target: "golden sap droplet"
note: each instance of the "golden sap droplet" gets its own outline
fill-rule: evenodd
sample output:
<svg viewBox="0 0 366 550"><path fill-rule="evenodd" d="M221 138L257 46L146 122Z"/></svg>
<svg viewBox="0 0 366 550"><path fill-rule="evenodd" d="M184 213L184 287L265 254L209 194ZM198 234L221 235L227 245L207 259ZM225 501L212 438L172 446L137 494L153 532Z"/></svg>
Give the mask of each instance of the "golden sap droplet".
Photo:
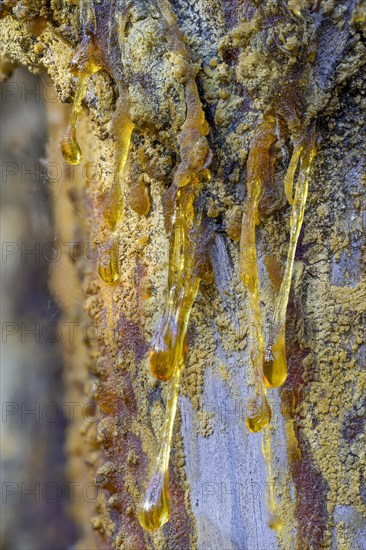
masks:
<svg viewBox="0 0 366 550"><path fill-rule="evenodd" d="M174 321L171 317L164 315L163 322L156 336L150 352L150 370L153 376L159 380L166 381L172 377L176 366L175 358L178 334L176 325Z"/></svg>
<svg viewBox="0 0 366 550"><path fill-rule="evenodd" d="M287 367L285 343L285 337L282 333L273 343L271 351L271 358L264 361L263 366L263 380L267 388L275 388L281 386L285 381L287 377Z"/></svg>
<svg viewBox="0 0 366 550"><path fill-rule="evenodd" d="M255 414L246 418L246 425L249 430L254 433L260 432L270 423L272 414L266 398L267 397L263 396L261 405L258 414Z"/></svg>
<svg viewBox="0 0 366 550"><path fill-rule="evenodd" d="M108 249L104 254L100 261L99 265L98 272L103 281L107 284L112 285L117 283L119 279L119 268L118 247L116 242L112 242Z"/></svg>
<svg viewBox="0 0 366 550"><path fill-rule="evenodd" d="M146 530L156 530L163 526L170 518L170 502L169 487L168 472L156 471L152 477L143 500L139 506L137 512L138 519L142 528Z"/></svg>
<svg viewBox="0 0 366 550"><path fill-rule="evenodd" d="M75 128L67 130L60 143L61 151L65 160L69 163L73 165L79 164L82 160L82 152L76 139L76 132Z"/></svg>

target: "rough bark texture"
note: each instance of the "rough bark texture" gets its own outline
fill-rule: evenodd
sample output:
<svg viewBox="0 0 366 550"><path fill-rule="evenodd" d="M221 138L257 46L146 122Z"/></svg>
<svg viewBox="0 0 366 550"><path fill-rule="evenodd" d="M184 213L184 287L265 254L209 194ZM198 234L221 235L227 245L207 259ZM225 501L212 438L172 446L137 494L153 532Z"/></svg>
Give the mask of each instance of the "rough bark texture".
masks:
<svg viewBox="0 0 366 550"><path fill-rule="evenodd" d="M89 111L78 132L84 160L53 189L58 239L63 242L91 243L99 251L109 238L102 216L103 201L112 182L115 147L109 124L122 88L127 95L135 128L124 181L125 219L118 229L121 281L111 288L98 277L97 266L81 253L71 263L66 255L53 274L53 284L66 319L83 324L92 319L98 337L93 342L79 335L78 343L65 342L65 379L71 400L81 400L84 389L97 406L98 422L71 425L67 445L71 480L95 480L102 490L95 506L83 501L74 512L84 534L78 547L132 549L148 548L217 550L291 548L366 548L365 404L365 253L363 197L365 185L365 3L352 0L317 2L266 2L199 0L176 0L171 3L198 70L197 83L210 130L209 141L213 153L212 180L203 191L211 237L208 246L215 282L201 286L189 323L188 364L184 371L171 460L172 518L160 531L148 534L141 529L134 514L156 452L164 411L165 387L149 375L147 352L164 307L169 243L164 227L162 196L171 183L179 157L178 136L185 117L184 89L175 77L155 2L136 1L96 3L97 25L96 40L107 70L90 77L85 104ZM296 261L287 319L288 379L282 389L268 392L273 411L272 448L273 479L267 480L261 452L261 435L247 432L244 414L252 386L247 354L246 295L238 276L239 246L237 240L245 195L246 158L253 132L276 92L275 83L309 42L315 51L300 85L306 88L305 119L317 118L318 149L311 172L309 196ZM71 101L76 81L68 66L80 38L77 5L55 1L30 7L25 3L4 2L0 44L7 61L49 73L61 102ZM258 240L262 317L267 331L288 246L289 209L281 191L287 156L278 150L275 155L276 179L264 194ZM57 147L66 125L65 108L51 103L49 158L65 166ZM278 509L285 525L278 536L266 525L265 485L272 482ZM131 208L131 189L141 178L148 189L151 205L148 216L138 216ZM282 146L287 153L291 144L285 135ZM69 306L81 301L85 310ZM303 10L299 24L294 13ZM255 19L261 9L265 18Z"/></svg>

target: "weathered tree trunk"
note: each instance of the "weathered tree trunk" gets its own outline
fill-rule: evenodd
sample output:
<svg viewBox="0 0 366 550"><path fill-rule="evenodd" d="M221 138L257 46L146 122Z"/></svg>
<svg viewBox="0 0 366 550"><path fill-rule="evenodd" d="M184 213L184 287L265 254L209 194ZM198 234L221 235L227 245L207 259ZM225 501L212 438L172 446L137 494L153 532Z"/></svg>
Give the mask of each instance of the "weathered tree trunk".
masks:
<svg viewBox="0 0 366 550"><path fill-rule="evenodd" d="M63 182L52 186L58 239L67 251L52 272L52 287L62 306L64 319L76 323L75 341L65 340L65 378L69 401L84 401L84 390L97 407L95 423L81 417L68 428L69 478L84 486L95 478L100 493L95 505L81 495L73 512L84 533L79 548L150 548L215 550L291 548L366 548L365 359L365 251L363 194L365 185L365 3L349 0L330 2L176 1L170 2L197 70L197 86L210 131L208 139L212 152L211 177L202 192L208 236L205 248L213 268L213 282L202 283L188 324L188 361L183 371L178 416L175 424L170 468L171 520L160 530L147 533L140 526L135 514L156 456L165 409L167 384L158 382L149 374L148 350L163 312L166 295L169 241L164 225L163 195L170 186L181 154L177 140L186 116L185 89L173 70L175 59L161 25L160 2L97 2L95 40L105 70L90 77L85 103L89 110L77 131L84 159L78 167L66 168L58 146L67 125L65 105L49 102L49 160L61 166ZM309 195L296 256L287 319L287 359L290 373L283 387L267 392L272 410L270 471L261 454L261 434L250 433L245 426L246 408L254 387L247 349L248 324L247 295L239 276L239 233L246 191L246 160L257 125L271 106L276 116L286 119L285 106L290 110L294 107L304 127L316 120L317 152L311 168ZM7 60L49 73L61 102L70 101L77 82L68 67L81 37L77 5L66 3L28 7L27 3L4 2L0 45ZM273 153L273 176L262 197L257 238L262 322L267 335L287 253L290 211L282 190L291 147L291 131L281 136ZM120 279L113 287L101 280L90 250L103 251L110 237L102 208L114 180L115 156L119 143L110 121L123 92L134 128L126 170L123 175L124 218L117 228ZM284 525L278 533L267 525L266 494ZM147 215L136 214L136 193L146 194L145 185L151 206ZM65 243L78 242L71 259ZM289 65L300 68L291 81ZM96 334L85 331L91 319Z"/></svg>

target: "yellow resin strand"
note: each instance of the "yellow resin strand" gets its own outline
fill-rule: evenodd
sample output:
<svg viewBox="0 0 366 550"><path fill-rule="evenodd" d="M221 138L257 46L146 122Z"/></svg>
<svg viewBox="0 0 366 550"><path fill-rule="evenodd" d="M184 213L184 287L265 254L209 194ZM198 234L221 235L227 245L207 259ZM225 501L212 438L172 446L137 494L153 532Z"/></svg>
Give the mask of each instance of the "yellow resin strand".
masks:
<svg viewBox="0 0 366 550"><path fill-rule="evenodd" d="M158 380L169 380L176 369L181 356L191 310L198 291L200 279L194 272L195 264L195 253L201 220L201 215L195 212L194 203L202 186L203 179L209 179L209 173L206 167L211 157L206 135L208 131L195 80L195 71L191 66L188 52L181 33L176 25L176 19L168 1L160 0L159 5L162 15L170 53L174 61L174 73L177 79L184 87L187 112L179 139L180 153L181 159L174 178L175 201L169 257L168 290L165 311L150 352L150 370Z"/></svg>
<svg viewBox="0 0 366 550"><path fill-rule="evenodd" d="M294 149L285 178L284 188L286 196L290 205L294 204L293 203L293 183L295 174L303 148L303 144L297 144Z"/></svg>
<svg viewBox="0 0 366 550"><path fill-rule="evenodd" d="M150 353L150 368L153 375L160 380L168 380L173 374L183 353L183 349L190 313L199 288L200 279L194 275L195 258L194 251L195 243L190 234L197 232L200 222L200 216L194 213L194 202L195 194L190 187L177 189L175 219L173 223L173 230L169 261L168 288L168 294L165 312L158 331L154 339Z"/></svg>
<svg viewBox="0 0 366 550"><path fill-rule="evenodd" d="M266 397L266 393L263 383L263 374L262 369L264 354L264 341L262 330L259 303L259 282L256 247L256 227L259 222L258 207L262 195L264 182L270 172L270 148L275 139L275 119L267 115L257 129L251 145L247 163L247 196L243 216L240 246L240 273L241 279L247 290L248 296L249 353L250 362L253 374L255 387L255 397L249 404L249 415L246 420L246 425L250 431L257 432L261 430L270 422L271 412Z"/></svg>
<svg viewBox="0 0 366 550"><path fill-rule="evenodd" d="M314 130L311 130L304 146L300 159L300 164L294 199L290 221L290 239L285 270L283 279L275 308L269 341L265 356L263 368L264 380L267 387L273 388L282 385L286 379L287 375L287 367L285 343L286 329L286 313L290 290L295 255L298 239L303 222L304 214L308 191L308 179L310 167L315 154Z"/></svg>
<svg viewBox="0 0 366 550"><path fill-rule="evenodd" d="M283 529L283 523L277 512L274 490L274 479L271 456L271 427L266 427L262 433L262 453L266 468L266 506L269 517L268 518L268 526L279 532Z"/></svg>
<svg viewBox="0 0 366 550"><path fill-rule="evenodd" d="M82 111L82 102L86 95L89 76L100 70L101 66L97 59L97 56L92 44L92 40L90 37L96 32L96 17L93 2L90 0L81 0L79 3L79 22L83 38L70 64L73 72L79 77L79 81L76 91L69 123L68 127L60 143L62 153L66 161L74 165L79 164L82 160L82 152L76 138L76 128L78 119Z"/></svg>
<svg viewBox="0 0 366 550"><path fill-rule="evenodd" d="M98 271L99 275L104 282L109 285L115 285L119 280L120 275L119 264L119 251L117 235L112 234L111 238L106 246L103 247L98 263Z"/></svg>
<svg viewBox="0 0 366 550"><path fill-rule="evenodd" d="M137 511L137 515L142 527L147 530L156 530L169 520L170 512L169 480L168 476L170 452L174 420L176 413L180 374L184 365L186 352L185 347L187 329L190 313L199 288L200 278L197 267L197 253L199 242L202 209L195 210L195 203L203 184L210 176L207 166L212 158L206 137L208 130L195 81L196 71L191 66L188 52L183 37L176 24L176 18L168 1L159 0L158 4L161 12L163 26L174 65L174 73L177 79L184 87L186 107L186 118L179 137L180 161L175 174L172 188L173 194L173 215L171 221L171 240L169 254L168 287L167 300L164 314L150 352L150 370L155 377L161 380L171 380L160 449L157 459L155 469L144 497Z"/></svg>
<svg viewBox="0 0 366 550"><path fill-rule="evenodd" d="M60 143L61 151L66 161L73 165L79 164L82 160L82 152L76 138L76 129L77 123L82 111L82 102L86 95L87 91L87 84L90 76L100 70L101 66L94 51L90 39L85 37L81 43L74 57L70 63L73 68L73 72L79 76L79 80L76 91L71 113L68 127Z"/></svg>
<svg viewBox="0 0 366 550"><path fill-rule="evenodd" d="M125 110L122 108L121 103L116 112L113 122L113 134L115 135L117 155L116 153L116 160L115 177L106 202L103 213L104 220L112 234L108 244L104 248L99 263L98 271L101 278L106 284L113 285L119 281L120 274L119 267L118 228L123 218L124 205L122 188L123 184L123 177L130 147L131 139L134 126Z"/></svg>
<svg viewBox="0 0 366 550"><path fill-rule="evenodd" d="M182 356L179 367L175 370L174 375L170 383L170 390L166 408L166 413L162 431L160 447L154 470L147 489L143 499L137 510L137 516L142 527L146 530L156 530L166 523L170 517L169 471L169 462L173 430L176 413L179 390L179 384L181 369L183 365Z"/></svg>
<svg viewBox="0 0 366 550"><path fill-rule="evenodd" d="M271 421L271 410L268 403L266 396L266 389L262 382L260 385L258 382L256 390L256 397L253 403L249 403L249 414L246 420L246 425L249 430L254 433L262 431Z"/></svg>
<svg viewBox="0 0 366 550"><path fill-rule="evenodd" d="M79 79L68 127L64 135L61 140L60 147L61 145L61 151L65 160L72 165L78 165L82 160L82 152L76 138L76 128L77 122L82 110L82 106L81 104L86 94L87 87L87 83L89 76L89 72L84 72Z"/></svg>

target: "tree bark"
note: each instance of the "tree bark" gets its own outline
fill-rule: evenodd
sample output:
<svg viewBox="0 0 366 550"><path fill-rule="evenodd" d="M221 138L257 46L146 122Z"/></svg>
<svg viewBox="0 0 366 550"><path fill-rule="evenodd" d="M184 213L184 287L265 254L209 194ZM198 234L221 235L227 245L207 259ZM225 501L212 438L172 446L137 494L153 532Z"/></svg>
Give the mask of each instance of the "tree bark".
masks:
<svg viewBox="0 0 366 550"><path fill-rule="evenodd" d="M67 125L66 106L49 101L49 160L61 166L62 183L51 184L59 244L78 242L76 256L65 253L52 272L52 287L62 307L64 319L77 323L76 342L64 341L66 386L69 400L96 404L95 422L87 422L80 409L80 420L69 427L67 445L70 478L84 486L94 479L100 490L95 504L80 496L72 511L82 530L79 548L238 550L284 548L366 548L365 419L365 306L366 300L364 219L365 155L365 2L347 1L328 2L172 1L171 6L197 72L196 83L210 131L208 139L212 152L211 179L201 192L209 235L205 248L213 268L213 282L202 283L189 320L187 365L183 371L178 416L175 424L170 468L171 520L160 530L147 533L140 526L135 515L157 452L167 395L167 384L156 381L149 373L148 350L163 313L167 284L169 237L164 227L163 196L172 183L181 155L179 136L186 117L185 86L175 74L175 59L161 25L161 2L95 3L96 24L92 36L103 59L103 70L90 76L84 106L88 108L76 132L84 156L80 166L67 168L58 147ZM286 120L285 106L292 102L291 94L299 100L296 109L304 125L317 121L317 152L311 168L309 195L296 256L287 316L287 360L290 373L283 387L268 392L272 412L270 473L261 453L261 435L248 432L245 423L247 405L254 388L249 365L247 293L239 278L239 233L246 192L246 162L255 131L269 107ZM33 71L45 71L52 79L60 102L71 102L78 80L70 71L70 61L82 39L78 5L66 2L34 4L2 2L1 48L7 62L28 66ZM290 212L282 189L291 149L291 132L284 133L273 153L273 173L262 198L257 238L262 323L267 333L287 255ZM106 285L99 276L97 258L110 238L102 210L112 185L119 143L113 128L113 112L124 93L134 130L123 182L124 218L117 228L120 274L116 286ZM279 533L270 528L265 504L273 487L273 504L284 525ZM134 195L137 183L141 193L148 193L150 206L147 216L134 212ZM298 68L299 80L290 80L290 64ZM95 333L85 331L91 319Z"/></svg>

